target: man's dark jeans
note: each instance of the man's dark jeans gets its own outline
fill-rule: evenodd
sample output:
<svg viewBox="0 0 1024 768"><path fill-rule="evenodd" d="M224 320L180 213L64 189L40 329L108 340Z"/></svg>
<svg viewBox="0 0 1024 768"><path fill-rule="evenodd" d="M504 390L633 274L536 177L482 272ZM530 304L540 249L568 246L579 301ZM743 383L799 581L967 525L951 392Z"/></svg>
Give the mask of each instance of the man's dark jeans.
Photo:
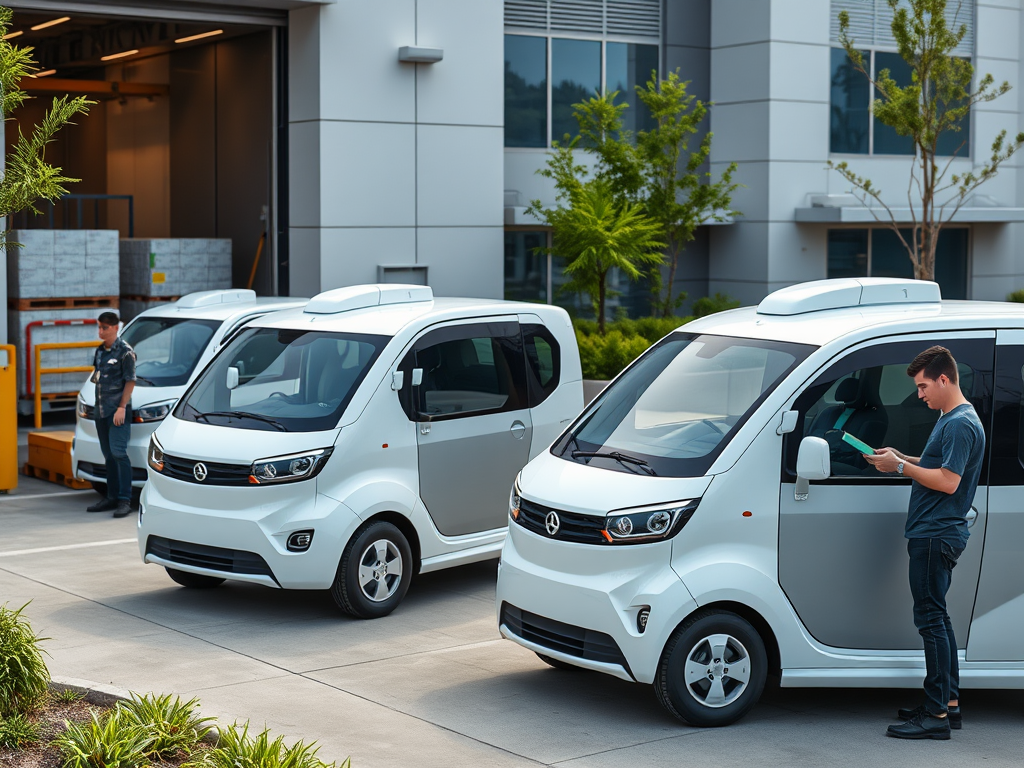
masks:
<svg viewBox="0 0 1024 768"><path fill-rule="evenodd" d="M114 501L130 501L132 489L132 470L127 452L130 435L132 413L130 408L126 409L125 422L120 426L113 425L113 414L106 417L96 417L95 421L99 443L106 463L107 485L107 498Z"/></svg>
<svg viewBox="0 0 1024 768"><path fill-rule="evenodd" d="M946 713L949 700L959 700L959 673L956 641L946 605L946 595L950 586L952 571L963 550L939 539L927 539L912 539L908 540L910 586L914 601L914 622L923 640L926 664L924 687L927 710L933 714Z"/></svg>

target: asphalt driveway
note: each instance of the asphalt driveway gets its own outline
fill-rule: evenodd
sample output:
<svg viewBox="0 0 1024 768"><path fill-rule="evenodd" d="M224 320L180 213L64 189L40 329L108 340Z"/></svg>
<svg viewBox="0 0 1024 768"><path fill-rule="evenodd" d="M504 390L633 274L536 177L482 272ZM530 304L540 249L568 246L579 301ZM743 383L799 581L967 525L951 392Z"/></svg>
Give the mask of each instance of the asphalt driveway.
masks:
<svg viewBox="0 0 1024 768"><path fill-rule="evenodd" d="M355 768L441 768L555 765L566 768L609 768L623 766L951 766L1020 766L1024 747L1024 692L967 692L963 699L965 726L950 742L900 742L883 736L897 706L917 702L913 691L774 690L743 722L725 729L703 730L684 727L662 712L650 689L594 673L553 671L524 649L498 638L493 607L495 564L478 564L420 577L397 612L376 622L341 617L327 593L282 591L234 584L207 591L187 590L172 584L161 568L141 564L135 542L135 520L84 513L93 492L69 492L39 481L24 479L16 495L0 496L0 601L16 606L32 601L26 613L47 641L52 674L98 681L137 691L171 692L201 699L204 710L224 721L250 720L294 739L317 740L327 761L352 757Z"/></svg>

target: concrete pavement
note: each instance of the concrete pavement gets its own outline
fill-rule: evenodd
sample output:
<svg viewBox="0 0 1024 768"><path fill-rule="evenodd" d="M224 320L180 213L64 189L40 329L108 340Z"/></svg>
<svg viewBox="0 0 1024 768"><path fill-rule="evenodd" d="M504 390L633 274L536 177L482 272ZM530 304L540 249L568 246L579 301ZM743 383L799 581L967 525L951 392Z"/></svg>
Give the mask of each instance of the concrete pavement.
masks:
<svg viewBox="0 0 1024 768"><path fill-rule="evenodd" d="M96 496L91 492L70 492L24 477L16 495L0 496L0 601L17 606L31 600L26 613L46 641L52 674L93 680L137 691L169 692L201 698L203 710L225 721L248 719L293 739L317 740L327 761L352 756L355 768L414 766L421 768L556 766L563 768L610 768L624 765L719 766L970 766L1019 766L1024 748L1024 693L968 691L964 698L965 727L948 742L902 742L882 736L896 707L918 700L914 691L773 690L743 722L725 729L701 730L680 725L661 710L650 689L594 673L557 671L497 635L493 605L495 564L486 563L423 576L415 581L404 604L388 618L366 622L341 617L327 593L281 591L236 583L206 591L177 588L160 568L139 562L133 516L121 520L82 511Z"/></svg>

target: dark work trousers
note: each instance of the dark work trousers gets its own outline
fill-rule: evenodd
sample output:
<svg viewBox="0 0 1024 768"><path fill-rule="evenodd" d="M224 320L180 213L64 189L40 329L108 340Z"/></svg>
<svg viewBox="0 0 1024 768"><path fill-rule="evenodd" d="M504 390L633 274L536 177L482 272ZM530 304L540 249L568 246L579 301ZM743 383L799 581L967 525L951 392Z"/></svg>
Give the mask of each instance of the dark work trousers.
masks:
<svg viewBox="0 0 1024 768"><path fill-rule="evenodd" d="M113 424L113 414L106 417L97 417L95 421L99 443L106 463L107 485L107 498L114 501L124 500L130 502L132 489L132 469L126 452L130 437L132 413L129 406L125 413L125 421L120 427Z"/></svg>
<svg viewBox="0 0 1024 768"><path fill-rule="evenodd" d="M952 571L963 550L939 539L912 539L908 540L910 586L914 602L914 621L923 641L926 665L924 688L926 699L925 705L929 712L936 715L947 712L948 701L959 699L959 673L956 640L946 604L946 596L950 586Z"/></svg>

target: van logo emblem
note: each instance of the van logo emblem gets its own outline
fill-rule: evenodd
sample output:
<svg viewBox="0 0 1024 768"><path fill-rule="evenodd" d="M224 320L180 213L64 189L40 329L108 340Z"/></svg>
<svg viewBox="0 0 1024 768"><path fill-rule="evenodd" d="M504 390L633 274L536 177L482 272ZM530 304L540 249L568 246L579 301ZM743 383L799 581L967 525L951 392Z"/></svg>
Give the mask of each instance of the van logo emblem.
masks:
<svg viewBox="0 0 1024 768"><path fill-rule="evenodd" d="M552 536L556 535L560 526L560 519L556 512L550 510L545 519L545 527L548 534Z"/></svg>
<svg viewBox="0 0 1024 768"><path fill-rule="evenodd" d="M208 475L208 471L206 465L201 462L194 464L193 473L195 479L199 482L204 482Z"/></svg>

